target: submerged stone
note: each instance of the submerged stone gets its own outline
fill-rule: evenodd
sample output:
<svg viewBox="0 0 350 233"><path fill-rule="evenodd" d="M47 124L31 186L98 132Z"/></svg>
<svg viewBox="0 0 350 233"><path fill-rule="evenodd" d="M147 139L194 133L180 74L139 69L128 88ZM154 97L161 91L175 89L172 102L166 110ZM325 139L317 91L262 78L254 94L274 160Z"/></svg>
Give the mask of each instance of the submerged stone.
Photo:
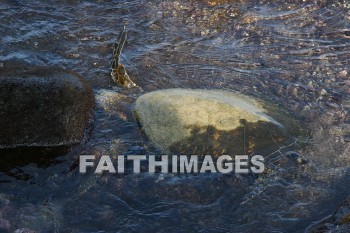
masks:
<svg viewBox="0 0 350 233"><path fill-rule="evenodd" d="M310 226L306 229L305 233L324 232L346 233L349 232L350 226L350 196L348 196L344 202L338 208L333 215L329 216Z"/></svg>
<svg viewBox="0 0 350 233"><path fill-rule="evenodd" d="M292 140L291 131L293 122L282 114L278 113L272 114L278 117L275 119L269 114L272 107L265 108L266 103L238 93L218 90L167 89L156 91L142 95L136 101L134 110L135 116L150 141L165 152L180 154L207 154L216 155L228 154L233 155L242 154L246 154L254 152L270 152L277 149L285 142ZM284 120L280 122L288 122L288 127L286 127L278 121L280 119Z"/></svg>
<svg viewBox="0 0 350 233"><path fill-rule="evenodd" d="M35 150L35 153L51 153L55 151L65 151L73 145L80 143L83 138L91 116L94 104L94 96L91 88L87 82L75 73L55 68L43 67L12 67L12 68L0 68L0 152L5 153L11 153L19 148L22 152Z"/></svg>

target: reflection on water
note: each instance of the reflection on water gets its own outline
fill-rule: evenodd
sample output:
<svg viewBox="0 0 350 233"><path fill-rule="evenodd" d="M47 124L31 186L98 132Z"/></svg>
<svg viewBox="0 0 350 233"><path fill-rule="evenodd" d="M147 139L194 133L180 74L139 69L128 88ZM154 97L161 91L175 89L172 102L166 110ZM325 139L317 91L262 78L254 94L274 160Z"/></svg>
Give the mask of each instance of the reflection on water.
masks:
<svg viewBox="0 0 350 233"><path fill-rule="evenodd" d="M80 1L44 1L0 0L1 39L0 66L27 65L44 65L75 70L94 86L97 102L94 130L88 143L44 166L37 164L10 168L0 174L0 230L12 232L17 229L34 230L38 232L279 232L303 232L306 227L332 213L340 202L349 194L350 140L349 98L350 74L350 13L347 1L254 1L156 0L114 1L110 0ZM132 103L143 92L172 87L199 88L234 90L270 101L283 106L307 125L310 135L309 145L286 156L276 153L269 158L267 171L259 177L246 177L238 175L201 175L195 176L153 175L79 175L77 165L78 154L145 154L157 151L149 145L140 131L131 114ZM109 65L113 44L123 24L130 31L121 59L131 78L141 88L130 91L115 87L109 76Z"/></svg>

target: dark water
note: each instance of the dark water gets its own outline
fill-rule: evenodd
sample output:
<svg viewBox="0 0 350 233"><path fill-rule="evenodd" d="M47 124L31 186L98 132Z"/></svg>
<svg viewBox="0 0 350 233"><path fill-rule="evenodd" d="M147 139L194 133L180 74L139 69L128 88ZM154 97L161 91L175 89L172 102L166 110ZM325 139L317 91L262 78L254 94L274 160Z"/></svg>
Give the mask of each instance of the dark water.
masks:
<svg viewBox="0 0 350 233"><path fill-rule="evenodd" d="M0 66L25 65L42 65L75 70L91 83L95 90L97 102L94 127L89 141L68 155L3 170L0 174L0 231L9 232L24 228L39 232L302 232L309 226L332 213L350 192L350 121L348 113L350 109L350 1L239 1L162 0L108 1L99 0L91 1L42 1L0 0ZM190 176L130 174L124 176L79 174L77 166L79 154L117 154L121 153L140 154L154 151L148 144L131 115L132 102L142 93L170 87L202 88L234 90L280 104L306 124L310 136L307 147L298 150L298 140L293 147L307 163L300 163L278 152L270 157L267 173L253 180L239 175L206 175ZM113 44L122 25L126 25L129 35L121 58L131 77L141 88L129 91L117 87L110 81L109 68Z"/></svg>

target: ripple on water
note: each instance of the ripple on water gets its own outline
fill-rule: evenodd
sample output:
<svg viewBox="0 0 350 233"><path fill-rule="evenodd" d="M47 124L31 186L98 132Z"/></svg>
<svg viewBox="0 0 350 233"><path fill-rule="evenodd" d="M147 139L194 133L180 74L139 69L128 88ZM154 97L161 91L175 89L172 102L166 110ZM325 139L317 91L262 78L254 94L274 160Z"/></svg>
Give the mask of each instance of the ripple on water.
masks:
<svg viewBox="0 0 350 233"><path fill-rule="evenodd" d="M0 229L14 230L25 228L42 232L42 223L47 223L46 228L50 231L58 229L62 232L97 231L145 232L156 231L179 232L184 231L231 232L302 232L308 225L332 213L348 193L349 141L349 56L349 11L347 3L332 1L266 1L245 0L237 1L168 0L104 1L37 1L32 2L0 0L1 66L18 64L47 65L75 70L94 86L97 103L94 128L89 141L78 150L45 168L31 164L0 174L1 189L0 202L0 214ZM308 126L310 137L307 147L290 149L307 162L302 163L282 151L271 156L265 173L259 177L219 176L193 176L185 177L153 175L95 176L91 174L81 175L77 171L78 154L125 153L155 153L141 133L131 114L132 103L143 90L127 91L113 87L109 70L112 48L121 26L126 25L130 33L121 58L130 76L145 92L173 87L235 90L282 105ZM15 211L22 214L20 218L11 213ZM28 223L28 216L34 216L34 221ZM46 197L52 198L47 206Z"/></svg>

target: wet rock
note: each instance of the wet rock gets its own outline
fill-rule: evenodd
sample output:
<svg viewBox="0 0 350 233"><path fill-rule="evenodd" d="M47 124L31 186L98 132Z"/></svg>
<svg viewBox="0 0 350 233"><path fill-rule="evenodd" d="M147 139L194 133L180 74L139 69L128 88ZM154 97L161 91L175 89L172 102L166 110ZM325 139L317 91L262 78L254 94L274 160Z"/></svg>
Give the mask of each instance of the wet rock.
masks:
<svg viewBox="0 0 350 233"><path fill-rule="evenodd" d="M55 68L43 67L12 67L12 68L0 68L0 150L1 154L15 151L19 149L23 151L33 151L34 155L40 152L49 153L53 150L63 152L68 148L80 142L84 138L85 130L91 117L94 104L94 98L92 90L88 83L75 73Z"/></svg>
<svg viewBox="0 0 350 233"><path fill-rule="evenodd" d="M286 157L293 161L298 163L299 164L307 164L309 161L298 153L294 151L288 151L284 153Z"/></svg>
<svg viewBox="0 0 350 233"><path fill-rule="evenodd" d="M350 228L350 195L341 205L333 215L320 221L320 222L307 228L305 232L310 233L332 232L337 233L348 233Z"/></svg>
<svg viewBox="0 0 350 233"><path fill-rule="evenodd" d="M179 154L209 154L213 155L228 154L245 154L254 151L264 151L277 149L276 142L281 144L290 139L288 129L272 117L268 115L269 111L265 108L263 103L252 98L238 93L216 90L167 89L144 94L137 99L134 110L135 116L145 133L151 141L165 152L169 152ZM289 126L295 124L291 121L287 120Z"/></svg>

